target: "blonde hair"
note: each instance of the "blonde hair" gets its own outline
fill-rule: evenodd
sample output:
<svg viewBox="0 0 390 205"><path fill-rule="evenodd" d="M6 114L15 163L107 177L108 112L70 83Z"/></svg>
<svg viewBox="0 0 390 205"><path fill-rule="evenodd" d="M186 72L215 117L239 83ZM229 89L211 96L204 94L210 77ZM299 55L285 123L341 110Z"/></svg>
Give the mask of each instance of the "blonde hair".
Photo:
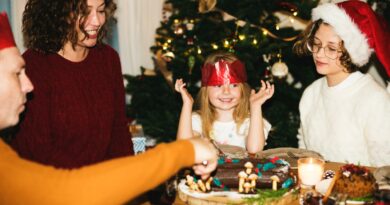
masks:
<svg viewBox="0 0 390 205"><path fill-rule="evenodd" d="M216 109L211 103L208 97L208 86L202 86L197 96L196 100L197 112L200 116L202 123L202 135L207 138L211 138L210 133L212 129L213 124L216 119ZM251 87L246 83L238 83L241 93L241 97L238 104L235 108L233 114L233 118L237 125L237 133L240 127L243 123L245 119L249 117L249 100ZM224 60L230 63L234 62L234 61L238 60L238 57L232 53L221 51L212 54L207 57L204 64L214 64L220 60Z"/></svg>

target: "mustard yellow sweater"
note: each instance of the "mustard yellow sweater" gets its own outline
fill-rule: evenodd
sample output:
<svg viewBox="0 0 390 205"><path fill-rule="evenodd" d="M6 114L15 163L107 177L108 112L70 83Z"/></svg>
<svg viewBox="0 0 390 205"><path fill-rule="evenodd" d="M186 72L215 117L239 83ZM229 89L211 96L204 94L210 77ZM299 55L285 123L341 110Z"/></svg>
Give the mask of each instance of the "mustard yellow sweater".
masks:
<svg viewBox="0 0 390 205"><path fill-rule="evenodd" d="M58 169L22 159L6 144L0 139L0 204L10 205L15 204L43 205L74 204L80 205L85 204L121 204L154 187L163 182L180 169L186 166L191 166L194 162L194 149L192 145L189 141L178 141L168 144L160 144L156 148L138 156L120 158L74 170L66 170Z"/></svg>

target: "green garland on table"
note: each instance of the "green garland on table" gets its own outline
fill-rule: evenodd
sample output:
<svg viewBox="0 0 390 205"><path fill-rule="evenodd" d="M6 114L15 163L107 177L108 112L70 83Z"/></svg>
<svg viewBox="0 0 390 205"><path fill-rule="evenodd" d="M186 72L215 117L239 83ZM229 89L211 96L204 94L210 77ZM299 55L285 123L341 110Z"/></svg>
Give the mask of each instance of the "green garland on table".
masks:
<svg viewBox="0 0 390 205"><path fill-rule="evenodd" d="M370 202L374 201L374 199L373 195L369 195L369 196L362 197L352 198L348 200L363 202Z"/></svg>
<svg viewBox="0 0 390 205"><path fill-rule="evenodd" d="M288 188L283 188L275 191L271 189L259 189L256 197L254 197L246 198L244 201L249 204L252 204L263 205L270 202L281 199L290 189ZM298 192L296 190L291 193L292 194L298 194Z"/></svg>

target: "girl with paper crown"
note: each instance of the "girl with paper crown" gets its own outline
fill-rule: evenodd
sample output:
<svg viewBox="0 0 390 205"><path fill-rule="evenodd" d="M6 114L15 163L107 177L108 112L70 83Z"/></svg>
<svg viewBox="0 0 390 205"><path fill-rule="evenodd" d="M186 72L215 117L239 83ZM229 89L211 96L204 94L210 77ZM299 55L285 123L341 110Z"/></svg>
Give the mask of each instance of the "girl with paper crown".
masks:
<svg viewBox="0 0 390 205"><path fill-rule="evenodd" d="M326 3L316 7L312 12L312 23L304 33L302 39L295 44L294 50L299 54L307 54L311 53L318 73L325 76L312 83L305 91L300 102L301 127L298 134L299 148L305 148L319 152L328 160L339 162L348 162L371 166L380 166L390 164L390 109L390 95L385 89L377 84L370 75L361 73L360 69L369 61L371 54L375 51L377 57L382 64L389 76L390 74L390 47L389 40L390 34L387 26L375 13L368 4L360 1L345 1L337 4Z"/></svg>
<svg viewBox="0 0 390 205"><path fill-rule="evenodd" d="M180 117L177 139L186 139L199 136L211 139L218 143L239 146L247 149L248 153L255 153L262 150L265 144L265 141L271 126L262 116L262 112L261 108L264 102L273 96L274 90L274 86L262 81L260 90L256 92L250 89L249 85L246 83L247 77L244 64L233 54L228 52L217 52L208 56L202 69L202 86L198 95L198 102L199 110L192 113L193 99L186 89L182 79L177 80L175 84L175 90L181 94L183 101L183 105Z"/></svg>

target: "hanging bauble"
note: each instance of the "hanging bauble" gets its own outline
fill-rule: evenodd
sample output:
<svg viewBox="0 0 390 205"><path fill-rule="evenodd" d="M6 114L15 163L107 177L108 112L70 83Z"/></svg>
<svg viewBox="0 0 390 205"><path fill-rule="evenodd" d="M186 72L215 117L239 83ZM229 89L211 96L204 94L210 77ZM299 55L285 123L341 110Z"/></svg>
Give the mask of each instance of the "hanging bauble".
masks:
<svg viewBox="0 0 390 205"><path fill-rule="evenodd" d="M192 20L190 20L186 23L186 27L188 31L192 31L194 27L195 23L194 25L194 20L190 19Z"/></svg>
<svg viewBox="0 0 390 205"><path fill-rule="evenodd" d="M267 66L265 70L264 71L264 76L263 77L265 81L269 81L272 82L272 76L270 70L271 70L271 66Z"/></svg>
<svg viewBox="0 0 390 205"><path fill-rule="evenodd" d="M283 78L287 76L288 72L288 68L286 64L280 60L279 61L273 64L271 70L272 75L277 78Z"/></svg>
<svg viewBox="0 0 390 205"><path fill-rule="evenodd" d="M189 74L192 74L192 71L195 65L195 60L196 62L195 56L191 55L188 57L188 64L189 70Z"/></svg>
<svg viewBox="0 0 390 205"><path fill-rule="evenodd" d="M187 45L193 45L194 43L194 38L192 37L188 37L187 40Z"/></svg>
<svg viewBox="0 0 390 205"><path fill-rule="evenodd" d="M199 0L199 6L198 8L200 13L205 13L210 11L214 9L217 3L217 0Z"/></svg>

